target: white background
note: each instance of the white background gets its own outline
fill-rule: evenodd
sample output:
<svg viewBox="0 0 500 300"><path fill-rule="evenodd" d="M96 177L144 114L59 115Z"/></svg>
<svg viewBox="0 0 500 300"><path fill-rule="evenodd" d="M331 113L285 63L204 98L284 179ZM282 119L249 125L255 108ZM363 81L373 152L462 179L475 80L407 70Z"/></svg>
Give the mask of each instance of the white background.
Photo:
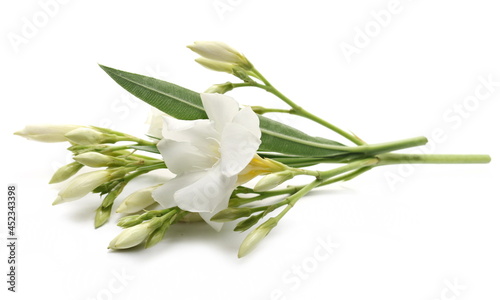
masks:
<svg viewBox="0 0 500 300"><path fill-rule="evenodd" d="M499 297L500 265L498 171L499 86L484 100L473 100L477 88L484 92L480 78L500 81L499 5L494 1L395 1L397 8L383 26L373 23L381 10L387 11L390 1L265 1L261 0L151 1L68 1L50 7L51 14L48 18L39 1L3 1L0 8L1 36L1 71L2 185L19 184L19 212L18 294L6 293L6 247L1 246L1 291L11 299L136 299L150 297L169 299L388 299L491 299ZM73 203L51 207L59 188L46 184L55 169L70 160L63 144L37 144L11 134L27 124L50 123L100 125L139 135L145 133L149 107L129 96L98 67L97 63L132 72L154 76L201 92L212 84L233 80L230 75L213 73L192 62L196 55L184 47L196 40L222 40L243 52L278 88L311 111L354 132L369 142L382 142L423 135L431 139L430 153L489 153L494 158L490 165L390 167L376 169L353 181L322 189L301 200L254 252L240 260L235 255L244 235L232 232L229 225L219 234L203 224L174 226L161 243L148 250L109 252L106 245L120 230L116 225L117 215L103 228L93 230L93 212L100 200L92 195ZM240 103L284 107L279 101L261 92L248 89L230 92ZM280 121L292 123L309 133L337 138L309 122L279 115ZM36 31L16 46L10 40L16 35L21 38L26 22L31 22L37 17ZM339 246L318 261L319 240L337 242ZM344 42L356 47L353 39L358 38L357 52L348 57L340 50ZM0 205L2 245L5 240L6 203ZM361 44L359 29L372 35ZM435 131L442 132L443 138L432 139ZM466 107L461 115L456 111L465 101ZM400 180L391 184L387 176Z"/></svg>

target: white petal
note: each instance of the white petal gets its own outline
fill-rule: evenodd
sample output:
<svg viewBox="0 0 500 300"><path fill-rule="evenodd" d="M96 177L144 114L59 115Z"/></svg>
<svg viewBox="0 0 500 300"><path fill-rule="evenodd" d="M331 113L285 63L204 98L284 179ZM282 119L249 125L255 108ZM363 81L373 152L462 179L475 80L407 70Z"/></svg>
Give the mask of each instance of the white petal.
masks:
<svg viewBox="0 0 500 300"><path fill-rule="evenodd" d="M217 166L212 169L204 173L203 177L198 180L194 183L176 192L174 197L178 206L183 209L192 212L212 212L219 206L221 202L227 201L235 187L237 176L227 177L221 174L220 167Z"/></svg>
<svg viewBox="0 0 500 300"><path fill-rule="evenodd" d="M205 172L197 172L181 175L179 175L163 184L163 185L153 191L152 194L154 200L162 205L162 207L167 208L178 206L174 199L174 195L177 191L186 187L192 184L198 180L203 176Z"/></svg>
<svg viewBox="0 0 500 300"><path fill-rule="evenodd" d="M162 136L163 120L163 116L166 116L166 114L159 110L153 107L151 107L150 113L146 123L150 125L149 129L147 133L149 135L154 137L161 138Z"/></svg>
<svg viewBox="0 0 500 300"><path fill-rule="evenodd" d="M224 128L221 140L221 158L220 162L221 166L221 172L226 176L231 176L236 175L242 171L247 166L254 156L261 142L259 138L255 136L253 132L242 126L236 123L231 123Z"/></svg>
<svg viewBox="0 0 500 300"><path fill-rule="evenodd" d="M207 224L208 224L214 229L219 232L223 226L224 223L220 222L215 222L210 220L215 214L228 207L229 197L228 197L226 201L224 201L220 202L213 212L200 212L199 214Z"/></svg>
<svg viewBox="0 0 500 300"><path fill-rule="evenodd" d="M215 123L215 127L218 132L221 132L225 125L231 122L238 112L239 110L239 106L237 102L232 98L228 96L220 94L212 94L202 93L201 96L204 108L210 120L211 120Z"/></svg>
<svg viewBox="0 0 500 300"><path fill-rule="evenodd" d="M179 142L163 139L156 145L161 154L169 170L176 174L182 174L190 172L196 172L209 169L219 160L214 154L210 155L208 151L203 152L198 148L191 144L186 142Z"/></svg>
<svg viewBox="0 0 500 300"><path fill-rule="evenodd" d="M251 132L258 138L260 139L261 137L261 131L259 126L260 122L260 121L257 115L251 108L252 107L246 107L242 109L241 109L233 119L233 123L236 123L241 125L246 128Z"/></svg>
<svg viewBox="0 0 500 300"><path fill-rule="evenodd" d="M180 120L170 117L164 117L163 138L169 140L180 142L186 142L193 145L199 149L201 153L203 153L207 156L212 156L219 157L219 143L217 142L220 138L220 134L215 129L211 121L207 120L202 120L188 121Z"/></svg>

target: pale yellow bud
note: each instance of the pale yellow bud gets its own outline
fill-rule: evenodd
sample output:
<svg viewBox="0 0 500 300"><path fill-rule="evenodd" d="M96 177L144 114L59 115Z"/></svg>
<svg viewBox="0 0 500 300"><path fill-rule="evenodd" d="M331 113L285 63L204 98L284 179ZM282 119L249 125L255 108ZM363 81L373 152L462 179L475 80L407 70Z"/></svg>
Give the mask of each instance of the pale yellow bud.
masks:
<svg viewBox="0 0 500 300"><path fill-rule="evenodd" d="M60 191L56 199L52 204L55 205L62 203L76 200L81 198L91 192L97 187L102 184L107 182L110 178L110 172L106 170L100 170L82 174L78 176L71 180L67 186Z"/></svg>
<svg viewBox="0 0 500 300"><path fill-rule="evenodd" d="M157 202L152 198L152 192L162 184L138 190L126 197L119 206L116 211L118 213L132 213L140 211L153 204Z"/></svg>
<svg viewBox="0 0 500 300"><path fill-rule="evenodd" d="M223 94L233 89L233 84L229 82L221 84L215 84L208 88L204 93L216 93Z"/></svg>
<svg viewBox="0 0 500 300"><path fill-rule="evenodd" d="M267 191L274 188L279 185L288 180L293 178L294 176L293 172L289 171L283 171L281 172L273 173L265 176L260 180L257 183L254 188L254 191L259 192Z"/></svg>
<svg viewBox="0 0 500 300"><path fill-rule="evenodd" d="M108 249L118 250L121 249L127 249L136 246L145 241L149 234L150 234L151 230L148 223L141 223L141 224L131 227L125 229L109 243Z"/></svg>
<svg viewBox="0 0 500 300"><path fill-rule="evenodd" d="M238 178L237 185L241 185L256 177L257 176L270 174L276 172L284 171L290 169L286 165L274 160L266 158L261 158L259 155L255 154L254 157L247 166L238 174Z"/></svg>
<svg viewBox="0 0 500 300"><path fill-rule="evenodd" d="M247 60L245 56L226 44L221 42L211 41L198 41L191 45L187 47L201 56L205 58L217 61L235 64L243 68L248 70L252 68L251 63Z"/></svg>
<svg viewBox="0 0 500 300"><path fill-rule="evenodd" d="M81 127L76 125L52 125L47 124L43 125L29 125L13 134L18 135L24 137L28 139L37 141L50 143L55 142L63 142L68 140L64 135L71 131Z"/></svg>
<svg viewBox="0 0 500 300"><path fill-rule="evenodd" d="M70 141L77 144L84 145L99 144L104 142L107 140L107 136L104 134L95 130L88 128L79 128L66 133L65 137Z"/></svg>
<svg viewBox="0 0 500 300"><path fill-rule="evenodd" d="M87 166L96 168L101 167L105 167L109 165L110 163L114 161L113 157L112 157L95 152L87 152L78 155L74 157L74 160L82 164Z"/></svg>
<svg viewBox="0 0 500 300"><path fill-rule="evenodd" d="M272 218L271 218L252 231L244 240L241 245L238 252L238 257L240 258L246 255L256 248L258 243L265 238L268 234L278 223Z"/></svg>
<svg viewBox="0 0 500 300"><path fill-rule="evenodd" d="M221 72L225 72L230 74L234 73L233 72L234 65L230 63L222 62L202 57L195 59L196 62L208 69L215 71Z"/></svg>

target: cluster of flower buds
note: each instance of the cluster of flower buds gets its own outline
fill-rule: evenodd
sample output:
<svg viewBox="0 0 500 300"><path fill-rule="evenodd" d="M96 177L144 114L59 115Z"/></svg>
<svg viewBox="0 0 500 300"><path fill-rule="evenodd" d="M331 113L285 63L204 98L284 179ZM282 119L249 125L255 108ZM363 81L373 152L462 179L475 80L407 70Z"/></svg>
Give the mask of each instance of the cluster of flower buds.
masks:
<svg viewBox="0 0 500 300"><path fill-rule="evenodd" d="M134 146L154 146L155 143L143 140L133 136L103 128L72 125L30 125L15 133L29 139L44 142L68 142L72 145L67 149L73 152L74 161L58 169L51 178L50 183L58 183L68 180L79 172L84 166L99 169L78 175L69 181L59 192L53 204L55 205L80 199L90 193L96 193L105 196L96 213L94 225L98 227L104 224L109 218L114 201L131 179L155 169L166 167L163 160L135 154ZM146 189L137 191L125 199L118 208L118 212L126 213L143 209L153 204L151 193L155 186ZM135 144L121 145L111 145L120 142L132 142Z"/></svg>

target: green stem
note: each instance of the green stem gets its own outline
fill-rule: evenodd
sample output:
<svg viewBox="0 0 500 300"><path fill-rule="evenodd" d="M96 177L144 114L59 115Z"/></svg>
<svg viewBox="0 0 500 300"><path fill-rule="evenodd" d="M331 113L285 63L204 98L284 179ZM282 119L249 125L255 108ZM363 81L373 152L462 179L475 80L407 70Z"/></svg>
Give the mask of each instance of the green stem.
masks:
<svg viewBox="0 0 500 300"><path fill-rule="evenodd" d="M471 164L488 163L491 161L491 157L488 155L477 155L473 154L469 155L441 154L406 154L387 153L376 156L380 161L378 165L380 166L384 165L405 164Z"/></svg>
<svg viewBox="0 0 500 300"><path fill-rule="evenodd" d="M264 83L264 85L253 82L249 82L249 84L244 86L253 86L261 88L273 94L289 105L293 109L289 112L309 119L337 133L357 145L362 145L366 144L365 142L355 135L345 131L321 118L318 117L304 109L287 97L273 86L259 71L254 68L252 71L256 74L259 79Z"/></svg>
<svg viewBox="0 0 500 300"><path fill-rule="evenodd" d="M149 172L157 169L166 168L166 166L164 162L160 162L162 163L158 163L141 167L137 168L136 171L124 177L123 179L127 182L139 176Z"/></svg>
<svg viewBox="0 0 500 300"><path fill-rule="evenodd" d="M289 109L288 109L268 108L260 106L251 106L252 110L257 114L273 113L287 113L291 114L293 111Z"/></svg>

